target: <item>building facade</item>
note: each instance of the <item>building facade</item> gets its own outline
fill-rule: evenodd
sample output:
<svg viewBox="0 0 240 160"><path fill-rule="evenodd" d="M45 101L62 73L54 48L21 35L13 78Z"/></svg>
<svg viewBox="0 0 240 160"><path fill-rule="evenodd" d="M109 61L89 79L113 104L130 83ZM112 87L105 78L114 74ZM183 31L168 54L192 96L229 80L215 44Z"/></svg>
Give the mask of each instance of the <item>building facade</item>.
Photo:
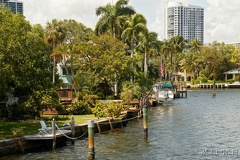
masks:
<svg viewBox="0 0 240 160"><path fill-rule="evenodd" d="M169 39L174 36L182 36L190 42L195 38L197 38L203 45L204 41L204 8L198 6L188 5L183 5L183 3L179 2L167 2L165 10L165 12L164 35L165 39Z"/></svg>
<svg viewBox="0 0 240 160"><path fill-rule="evenodd" d="M23 2L16 0L0 0L1 3L4 4L6 4L4 5L12 11L12 12L16 14L17 13L23 14Z"/></svg>
<svg viewBox="0 0 240 160"><path fill-rule="evenodd" d="M238 40L238 41L230 43L228 43L234 46L236 48L240 47L240 40Z"/></svg>

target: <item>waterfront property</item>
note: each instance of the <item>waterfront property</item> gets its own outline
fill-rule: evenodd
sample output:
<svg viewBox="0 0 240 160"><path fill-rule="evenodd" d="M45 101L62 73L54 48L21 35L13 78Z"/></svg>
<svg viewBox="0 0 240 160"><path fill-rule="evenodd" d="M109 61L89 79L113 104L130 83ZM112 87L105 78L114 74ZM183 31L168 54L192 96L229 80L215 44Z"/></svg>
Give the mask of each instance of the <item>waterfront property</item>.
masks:
<svg viewBox="0 0 240 160"><path fill-rule="evenodd" d="M237 75L238 77L240 74L240 68L236 68L225 72L224 71L225 77L225 81L227 81L229 79L235 79Z"/></svg>
<svg viewBox="0 0 240 160"><path fill-rule="evenodd" d="M217 94L213 99L211 90L200 89L198 90L188 90L188 98L183 98L175 99L168 105L151 108L148 112L148 130L149 132L147 140L143 140L143 130L142 119L136 119L128 123L126 127L119 129L112 130L104 132L104 134L97 134L94 138L96 155L96 159L108 159L121 160L125 159L148 160L163 160L168 159L187 160L191 160L195 159L199 160L214 159L238 159L240 155L239 149L239 135L240 131L239 124L240 119L239 100L239 89L217 89ZM20 159L60 159L71 159L86 160L88 152L87 139L83 137L83 139L75 141L75 145L68 143L64 146L53 151L38 152L7 157L5 160Z"/></svg>
<svg viewBox="0 0 240 160"><path fill-rule="evenodd" d="M49 149L56 145L57 146L61 146L69 140L78 139L86 137L88 129L86 124L87 123L79 125L77 124L72 127L69 125L62 127L52 127L52 131L44 132L39 132L39 134L30 135L22 137L18 137L11 139L4 140L0 142L0 157L20 153L25 153L38 150L39 151ZM110 118L98 119L95 123L95 128L94 132L101 133L107 130L111 130L117 128L125 127L127 125L128 121L137 118L141 118L141 111L142 107L141 108L140 102L143 106L147 101L149 106L149 102L145 99L141 99L143 101L131 101L125 104L128 105L132 105L129 109L122 113L123 118L117 119ZM54 124L56 123L51 123ZM70 123L73 124L75 123ZM74 130L74 135L73 133Z"/></svg>
<svg viewBox="0 0 240 160"><path fill-rule="evenodd" d="M88 128L86 123L84 124L78 125L74 125L75 137L72 137L72 131L71 126L59 127L55 127L57 128L55 136L53 133L48 133L43 135L42 133L38 134L30 135L22 137L18 137L11 139L0 141L0 157L17 154L20 153L26 153L34 151L38 151L47 150L51 149L53 145L53 141L56 136L56 145L57 147L62 146L69 140L75 139L80 139L86 137L87 137L87 132ZM128 121L123 120L126 118L122 118L124 119L118 120L100 119L95 122L94 132L99 133L109 130L117 128L126 127Z"/></svg>

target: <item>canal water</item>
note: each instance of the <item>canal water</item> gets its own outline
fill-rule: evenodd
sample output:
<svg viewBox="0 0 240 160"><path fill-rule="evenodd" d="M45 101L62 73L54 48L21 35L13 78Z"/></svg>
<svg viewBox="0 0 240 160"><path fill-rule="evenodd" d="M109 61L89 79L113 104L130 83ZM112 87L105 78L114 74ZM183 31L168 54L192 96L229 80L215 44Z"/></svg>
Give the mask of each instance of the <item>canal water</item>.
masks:
<svg viewBox="0 0 240 160"><path fill-rule="evenodd" d="M100 134L95 134L95 156L96 160L192 160L196 159L198 160L227 159L240 159L240 89L218 89L214 98L211 90L188 90L188 98L180 98L151 109L148 111L148 139L144 141L144 136L142 120L136 119L128 123L127 127L113 130ZM76 140L75 145L73 145L69 142L64 146L53 151L49 151L12 156L6 159L16 159L25 160L36 159L83 160L87 159L88 148L87 139Z"/></svg>

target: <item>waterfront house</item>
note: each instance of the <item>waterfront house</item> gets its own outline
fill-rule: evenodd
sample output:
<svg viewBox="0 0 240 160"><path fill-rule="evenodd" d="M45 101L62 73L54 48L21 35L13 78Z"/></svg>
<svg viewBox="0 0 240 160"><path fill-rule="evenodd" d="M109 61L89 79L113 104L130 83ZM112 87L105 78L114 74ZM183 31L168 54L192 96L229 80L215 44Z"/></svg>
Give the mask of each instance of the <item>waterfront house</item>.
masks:
<svg viewBox="0 0 240 160"><path fill-rule="evenodd" d="M69 66L67 65L62 64L64 63L58 63L57 66L57 72L59 76L59 79L61 79L63 84L65 85L61 87L66 88L71 88L71 83L73 75L72 76L70 71L66 71L69 70Z"/></svg>
<svg viewBox="0 0 240 160"><path fill-rule="evenodd" d="M240 75L240 68L237 68L224 72L225 76L225 81L227 81L229 79L235 79L235 77Z"/></svg>

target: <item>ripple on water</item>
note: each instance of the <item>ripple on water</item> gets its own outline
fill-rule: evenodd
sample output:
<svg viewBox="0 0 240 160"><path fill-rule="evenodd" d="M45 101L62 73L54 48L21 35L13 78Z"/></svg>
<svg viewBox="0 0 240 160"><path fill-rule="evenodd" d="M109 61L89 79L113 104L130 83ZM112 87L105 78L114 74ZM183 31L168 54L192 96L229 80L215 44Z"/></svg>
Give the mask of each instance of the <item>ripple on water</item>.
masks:
<svg viewBox="0 0 240 160"><path fill-rule="evenodd" d="M152 108L148 113L148 129L149 133L148 140L144 140L142 120L136 120L129 122L127 127L106 132L103 134L96 134L95 139L95 143L96 159L102 160L157 160L161 159L168 160L177 160L196 159L200 160L225 159L236 159L240 158L233 154L232 155L214 154L217 153L224 153L224 151L228 151L228 153L239 151L239 156L240 154L239 146L240 142L239 136L240 130L239 124L240 120L240 111L239 100L240 90L234 90L222 89L216 91L216 97L212 98L212 90L204 90L188 91L188 98L175 99L171 102L158 107ZM88 148L86 139L82 140L77 140L73 147L70 143L62 148L56 149L55 152L50 151L48 152L32 153L10 157L10 159L79 159L79 160L88 158L87 157Z"/></svg>

